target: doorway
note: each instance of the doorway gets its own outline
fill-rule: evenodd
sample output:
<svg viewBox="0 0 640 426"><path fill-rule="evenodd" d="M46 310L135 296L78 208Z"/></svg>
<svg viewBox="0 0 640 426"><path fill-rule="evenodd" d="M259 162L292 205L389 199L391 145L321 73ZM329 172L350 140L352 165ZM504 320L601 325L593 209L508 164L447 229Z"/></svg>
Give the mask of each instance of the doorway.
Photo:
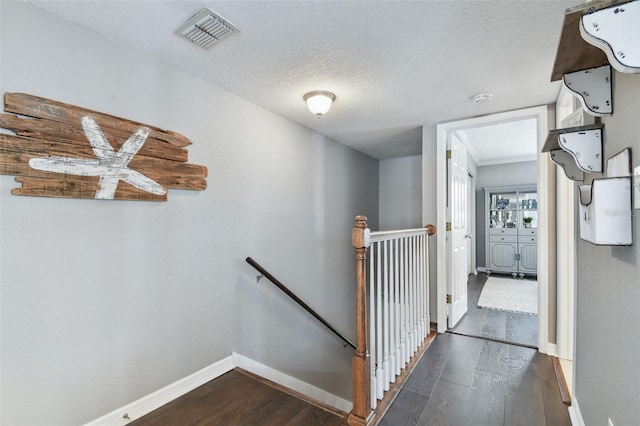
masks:
<svg viewBox="0 0 640 426"><path fill-rule="evenodd" d="M447 171L446 157L447 143L453 133L465 130L497 123L504 123L531 118L535 119L536 123L537 154L546 139L547 131L547 106L531 108L437 125L437 219L438 229L447 229ZM542 250L538 249L538 289L537 346L541 352L547 353L548 331L548 293L550 280L555 293L555 271L550 273L549 262L550 264L549 250ZM447 299L446 293L449 277L447 273L447 262L450 262L447 246L448 233L438 232L437 237L437 249L438 253L437 266L437 306L438 332L444 333L447 329ZM554 246L548 243L552 235L549 225L549 213L555 214L555 205L547 203L547 198L551 196L555 197L555 193L549 194L547 190L550 174L556 172L545 162L538 162L538 184L541 189L539 199L538 247ZM471 284L481 285L480 281L483 277L474 275ZM465 271L467 265L463 265Z"/></svg>

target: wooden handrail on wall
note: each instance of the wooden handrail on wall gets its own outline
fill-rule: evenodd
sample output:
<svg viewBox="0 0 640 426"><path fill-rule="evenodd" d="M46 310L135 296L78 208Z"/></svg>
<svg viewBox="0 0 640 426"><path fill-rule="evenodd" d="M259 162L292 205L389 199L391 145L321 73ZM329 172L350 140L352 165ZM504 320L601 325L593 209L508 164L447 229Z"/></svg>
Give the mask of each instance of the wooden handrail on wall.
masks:
<svg viewBox="0 0 640 426"><path fill-rule="evenodd" d="M413 254L425 257L421 270L416 262L411 263L411 271L406 271L408 275L413 274L413 287L423 299L419 301L425 309L428 318L428 242L427 236L434 235L436 231L435 226L429 225L421 229L393 231L371 233L366 224L367 216L360 215L355 218L355 225L352 231L352 244L356 252L356 348L352 361L353 399L353 408L347 419L347 425L368 426L376 424L378 420L374 411L375 397L372 393L372 381L371 358L368 350L367 333L367 251L371 243L384 244L385 256L383 260L387 260L387 249L393 251L393 247L401 247L404 242L399 245L397 241L422 235L422 246L416 245ZM406 301L400 301L397 284L396 293L393 297L386 296L384 310L387 317L389 316L389 305L407 303ZM378 296L370 294L371 302L376 301L380 310L379 298L381 293L378 289ZM429 325L421 323L422 333L428 335ZM380 277L380 255L378 254L376 266L378 266L378 281ZM418 288L417 283L419 277L423 279L425 286ZM384 360L378 358L378 369ZM393 288L387 287L387 292L393 293ZM389 327L387 322L385 332L389 334ZM395 275L392 268L388 276ZM413 340L417 342L417 337L413 335ZM393 375L395 382L395 373L385 372ZM373 275L373 262L370 268ZM422 345L421 339L417 344ZM397 329L401 327L396 323ZM392 309L398 309L395 305ZM385 358L384 362L389 363Z"/></svg>
<svg viewBox="0 0 640 426"><path fill-rule="evenodd" d="M314 317L328 329L345 343L345 347L349 346L356 350L356 346L346 337L334 327L326 320L290 290L286 286L250 257L246 257L246 261L259 272L283 292Z"/></svg>

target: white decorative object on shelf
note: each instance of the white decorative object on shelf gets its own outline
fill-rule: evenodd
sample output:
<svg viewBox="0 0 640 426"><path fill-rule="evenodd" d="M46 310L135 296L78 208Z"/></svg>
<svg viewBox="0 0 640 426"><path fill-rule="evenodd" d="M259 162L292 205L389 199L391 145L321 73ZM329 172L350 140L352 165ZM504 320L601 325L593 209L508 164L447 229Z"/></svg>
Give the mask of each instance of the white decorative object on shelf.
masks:
<svg viewBox="0 0 640 426"><path fill-rule="evenodd" d="M617 177L613 178L594 179L591 185L580 185L580 238L588 242L598 245L632 245L631 200L630 194L631 188L631 177Z"/></svg>
<svg viewBox="0 0 640 426"><path fill-rule="evenodd" d="M600 67L564 74L563 79L564 86L576 97L580 100L582 106L586 111L595 116L602 116L611 115L613 111L612 92L612 84L611 69L610 65L605 65Z"/></svg>
<svg viewBox="0 0 640 426"><path fill-rule="evenodd" d="M625 3L619 4L598 10L589 9L587 13L583 14L580 21L580 32L583 39L589 43L599 48L605 52L611 65L620 72L629 73L640 73L640 1L632 1Z"/></svg>
<svg viewBox="0 0 640 426"><path fill-rule="evenodd" d="M617 154L611 157L607 161L606 177L624 177L631 176L631 148L626 148Z"/></svg>
<svg viewBox="0 0 640 426"><path fill-rule="evenodd" d="M568 178L575 181L584 181L584 172L577 165L575 160L571 154L561 149L551 151L550 154L552 161L561 166L565 173Z"/></svg>

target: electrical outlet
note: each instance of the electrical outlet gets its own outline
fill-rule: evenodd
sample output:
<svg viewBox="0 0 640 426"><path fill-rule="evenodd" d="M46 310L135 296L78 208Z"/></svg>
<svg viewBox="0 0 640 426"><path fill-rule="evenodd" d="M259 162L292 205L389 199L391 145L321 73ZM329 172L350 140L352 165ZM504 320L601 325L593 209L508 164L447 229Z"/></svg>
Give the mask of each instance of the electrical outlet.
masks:
<svg viewBox="0 0 640 426"><path fill-rule="evenodd" d="M608 426L614 426L614 424L611 418L608 418Z"/></svg>

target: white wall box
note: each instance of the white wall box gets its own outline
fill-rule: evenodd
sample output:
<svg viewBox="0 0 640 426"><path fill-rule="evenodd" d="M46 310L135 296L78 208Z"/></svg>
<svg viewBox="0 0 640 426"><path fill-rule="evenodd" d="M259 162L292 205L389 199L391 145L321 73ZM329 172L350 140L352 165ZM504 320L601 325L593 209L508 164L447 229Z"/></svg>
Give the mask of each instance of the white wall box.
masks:
<svg viewBox="0 0 640 426"><path fill-rule="evenodd" d="M613 111L612 90L612 77L610 65L604 65L599 67L568 73L563 75L563 81L564 85L575 97L579 99L584 110L594 116L604 116L611 115Z"/></svg>
<svg viewBox="0 0 640 426"><path fill-rule="evenodd" d="M631 1L624 3L618 3L601 9L591 8L581 16L579 29L584 40L604 51L610 64L619 71L625 73L640 73L640 1Z"/></svg>
<svg viewBox="0 0 640 426"><path fill-rule="evenodd" d="M588 242L598 245L632 245L631 188L631 177L615 177L609 178L594 179L591 185L580 185L580 238Z"/></svg>
<svg viewBox="0 0 640 426"><path fill-rule="evenodd" d="M569 128L551 130L541 152L552 152L551 158L555 162L563 167L568 178L575 180L583 180L583 176L576 172L568 157L555 151L562 150L570 154L576 166L584 172L595 173L600 173L603 171L602 148L602 134L603 124L595 124Z"/></svg>
<svg viewBox="0 0 640 426"><path fill-rule="evenodd" d="M485 195L486 231L486 272L489 274L493 272L509 273L514 276L537 275L537 194L535 186L505 186L503 187L490 187L484 188ZM528 218L528 224L524 223L524 218Z"/></svg>

